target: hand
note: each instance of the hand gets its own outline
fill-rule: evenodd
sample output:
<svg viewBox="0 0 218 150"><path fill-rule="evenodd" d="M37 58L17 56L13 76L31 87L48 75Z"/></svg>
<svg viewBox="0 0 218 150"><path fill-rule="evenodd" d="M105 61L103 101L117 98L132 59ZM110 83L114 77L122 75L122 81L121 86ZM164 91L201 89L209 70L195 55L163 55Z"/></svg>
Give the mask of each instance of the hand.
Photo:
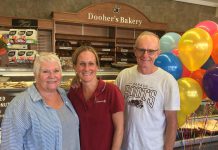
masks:
<svg viewBox="0 0 218 150"><path fill-rule="evenodd" d="M73 79L71 83L71 87L74 89L81 87L80 86L80 82L81 82L79 77L76 73L76 75Z"/></svg>

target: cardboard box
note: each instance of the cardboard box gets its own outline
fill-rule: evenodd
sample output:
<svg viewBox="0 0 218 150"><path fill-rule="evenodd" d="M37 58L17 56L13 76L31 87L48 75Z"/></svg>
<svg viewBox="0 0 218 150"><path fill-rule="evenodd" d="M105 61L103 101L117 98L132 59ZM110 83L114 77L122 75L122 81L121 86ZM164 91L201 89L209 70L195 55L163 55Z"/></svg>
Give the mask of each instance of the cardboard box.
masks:
<svg viewBox="0 0 218 150"><path fill-rule="evenodd" d="M26 29L26 43L32 43L36 44L37 42L37 31L34 29Z"/></svg>

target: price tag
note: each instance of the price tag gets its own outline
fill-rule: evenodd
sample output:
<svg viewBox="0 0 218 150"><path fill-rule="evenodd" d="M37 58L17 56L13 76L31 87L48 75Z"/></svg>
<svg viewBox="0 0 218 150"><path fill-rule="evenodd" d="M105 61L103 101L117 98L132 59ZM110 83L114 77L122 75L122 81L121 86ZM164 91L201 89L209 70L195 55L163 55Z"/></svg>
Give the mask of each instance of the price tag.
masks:
<svg viewBox="0 0 218 150"><path fill-rule="evenodd" d="M4 114L6 108L10 102L13 98L13 96L9 96L8 94L1 92L0 93L0 124L1 124Z"/></svg>
<svg viewBox="0 0 218 150"><path fill-rule="evenodd" d="M110 52L111 50L112 49L103 48L102 51L105 52Z"/></svg>
<svg viewBox="0 0 218 150"><path fill-rule="evenodd" d="M121 58L122 63L123 62L127 62L128 60L124 58Z"/></svg>
<svg viewBox="0 0 218 150"><path fill-rule="evenodd" d="M121 52L128 52L128 49L121 49Z"/></svg>

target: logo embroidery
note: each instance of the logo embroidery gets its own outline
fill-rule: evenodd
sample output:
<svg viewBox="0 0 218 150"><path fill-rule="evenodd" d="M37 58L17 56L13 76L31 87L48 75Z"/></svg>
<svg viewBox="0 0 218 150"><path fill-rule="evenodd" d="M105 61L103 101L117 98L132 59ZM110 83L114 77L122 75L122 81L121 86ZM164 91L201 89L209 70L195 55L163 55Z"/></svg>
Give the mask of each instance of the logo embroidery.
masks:
<svg viewBox="0 0 218 150"><path fill-rule="evenodd" d="M95 103L106 103L106 102L105 98L104 100L95 100Z"/></svg>

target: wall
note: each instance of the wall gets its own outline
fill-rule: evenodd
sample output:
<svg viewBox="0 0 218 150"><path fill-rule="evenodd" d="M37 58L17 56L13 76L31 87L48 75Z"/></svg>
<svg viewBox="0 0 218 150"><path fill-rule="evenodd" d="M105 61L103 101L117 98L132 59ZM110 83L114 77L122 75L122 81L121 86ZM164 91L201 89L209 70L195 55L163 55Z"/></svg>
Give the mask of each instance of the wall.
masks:
<svg viewBox="0 0 218 150"><path fill-rule="evenodd" d="M155 22L167 23L169 28L168 29L169 31L182 32L186 31L194 26L198 23L204 20L210 20L218 22L218 16L215 17L216 12L216 8L197 5L179 2L171 0L114 0L112 1L122 2L132 6L136 8L145 14L145 15L150 21ZM15 0L2 0L0 4L0 16L10 16L24 18L39 18L43 19L43 18L47 19L51 18L51 11L70 12L77 12L83 8L91 4L99 2L106 2L109 0Z"/></svg>

